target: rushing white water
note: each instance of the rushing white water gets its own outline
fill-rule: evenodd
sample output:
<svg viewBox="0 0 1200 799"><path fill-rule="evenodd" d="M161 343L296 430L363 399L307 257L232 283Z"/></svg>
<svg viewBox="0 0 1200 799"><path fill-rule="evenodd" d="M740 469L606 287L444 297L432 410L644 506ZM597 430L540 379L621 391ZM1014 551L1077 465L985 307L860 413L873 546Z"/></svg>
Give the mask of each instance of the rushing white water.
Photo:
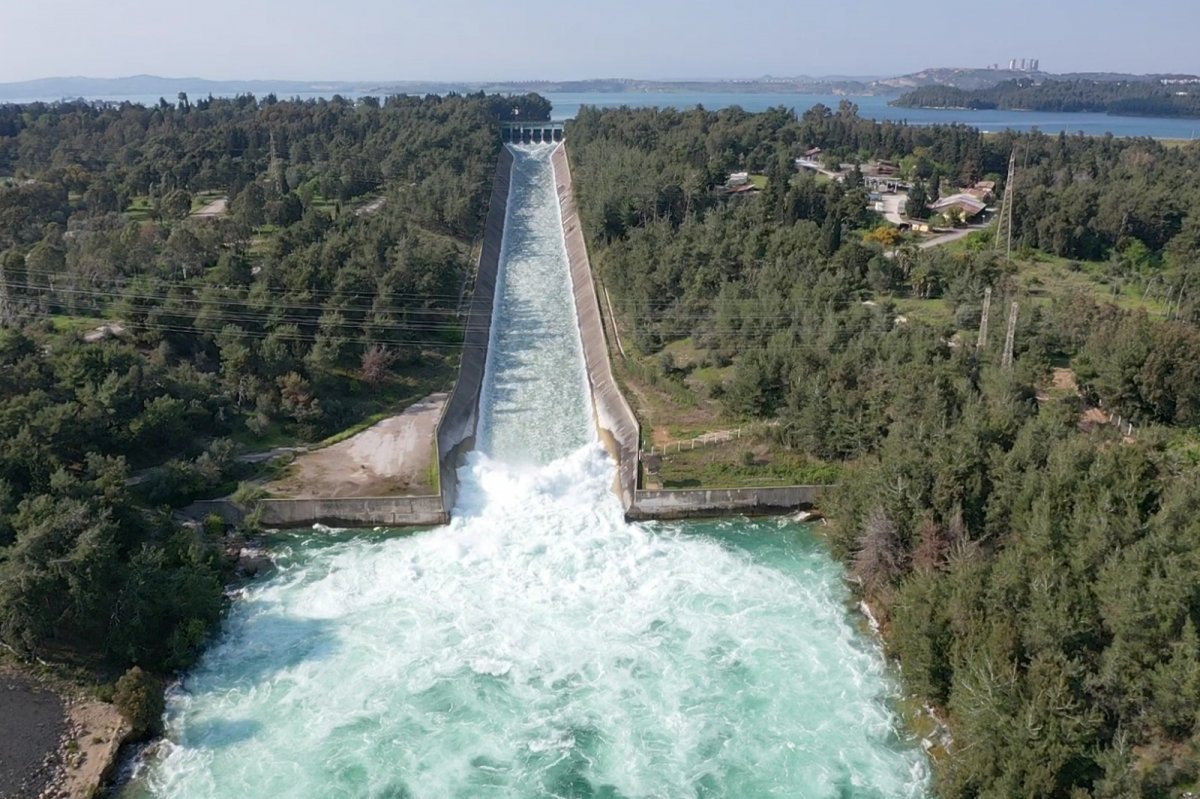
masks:
<svg viewBox="0 0 1200 799"><path fill-rule="evenodd" d="M732 521L675 526L628 526L611 491L613 464L594 439L548 158L549 147L518 149L492 357L488 370L482 448L460 472L462 498L451 526L415 535L335 535L322 531L279 547L279 573L250 587L231 612L220 638L169 699L167 743L149 761L129 795L197 799L277 797L626 797L920 797L927 789L921 749L897 735L885 668L873 644L857 634L838 569L804 527L783 522Z"/></svg>

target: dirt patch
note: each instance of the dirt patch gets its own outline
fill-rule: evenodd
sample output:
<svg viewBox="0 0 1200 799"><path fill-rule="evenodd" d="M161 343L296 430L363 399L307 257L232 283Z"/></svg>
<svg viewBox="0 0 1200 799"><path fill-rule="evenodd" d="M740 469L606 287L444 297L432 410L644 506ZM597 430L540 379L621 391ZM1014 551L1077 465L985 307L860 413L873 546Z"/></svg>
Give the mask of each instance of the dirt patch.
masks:
<svg viewBox="0 0 1200 799"><path fill-rule="evenodd" d="M448 395L439 393L431 395L409 407L401 414L387 419L340 443L298 456L292 465L287 476L264 487L273 495L299 499L397 496L433 493L435 487L431 485L435 453L436 428Z"/></svg>
<svg viewBox="0 0 1200 799"><path fill-rule="evenodd" d="M1074 371L1068 368L1056 368L1053 370L1052 383L1052 387L1057 390L1076 392L1079 390Z"/></svg>
<svg viewBox="0 0 1200 799"><path fill-rule="evenodd" d="M1102 426L1111 424L1112 415L1101 409L1093 407L1086 410L1082 413L1078 425L1079 430L1083 432L1090 432Z"/></svg>
<svg viewBox="0 0 1200 799"><path fill-rule="evenodd" d="M60 760L59 749L68 726L63 701L53 692L26 678L14 675L0 674L0 797L14 799L39 796L59 772Z"/></svg>
<svg viewBox="0 0 1200 799"><path fill-rule="evenodd" d="M112 322L100 326L84 334L83 341L87 343L97 343L112 338L118 338L122 337L126 334L127 330L120 322Z"/></svg>

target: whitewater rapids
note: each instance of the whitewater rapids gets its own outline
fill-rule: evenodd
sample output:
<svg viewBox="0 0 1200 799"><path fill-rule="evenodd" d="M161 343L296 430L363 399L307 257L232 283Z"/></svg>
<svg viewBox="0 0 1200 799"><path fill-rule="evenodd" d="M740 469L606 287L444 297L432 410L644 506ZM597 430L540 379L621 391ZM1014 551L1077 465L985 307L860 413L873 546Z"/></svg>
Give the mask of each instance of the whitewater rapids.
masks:
<svg viewBox="0 0 1200 799"><path fill-rule="evenodd" d="M278 572L246 588L213 646L169 698L167 739L123 795L187 799L471 797L663 797L923 797L928 789L927 760L890 708L895 689L876 644L858 631L840 569L806 527L785 522L736 520L675 525L627 525L612 489L614 464L595 440L547 145L513 148L516 159L482 414L480 446L460 471L460 500L451 526L412 534L339 534L322 530L276 540Z"/></svg>

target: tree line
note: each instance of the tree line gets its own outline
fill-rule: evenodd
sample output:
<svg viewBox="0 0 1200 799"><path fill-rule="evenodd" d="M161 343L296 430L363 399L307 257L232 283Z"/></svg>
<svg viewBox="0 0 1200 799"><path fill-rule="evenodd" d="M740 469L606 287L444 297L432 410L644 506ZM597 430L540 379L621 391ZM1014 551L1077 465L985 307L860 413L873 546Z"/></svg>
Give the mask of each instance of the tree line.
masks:
<svg viewBox="0 0 1200 799"><path fill-rule="evenodd" d="M938 769L937 789L945 797L1168 797L1200 777L1200 590L1192 576L1200 560L1200 530L1192 519L1200 496L1200 475L1186 441L1196 423L1200 338L1187 313L1168 323L1069 293L1032 306L1018 321L1015 368L1001 368L995 339L978 355L973 346L985 287L1002 303L1022 296L1011 265L989 248L942 251L883 245L854 173L842 184L795 173L793 160L816 146L844 161L890 160L942 191L990 176L1002 184L1011 151L1022 157L1018 198L1014 216L1024 246L1036 232L1067 241L1094 224L1116 269L1174 275L1195 267L1177 238L1193 227L1188 204L1157 206L1139 196L1159 185L1184 187L1198 148L1171 151L1151 141L1007 134L990 138L960 126L921 128L862 120L849 104L804 112L584 110L567 130L579 200L598 275L609 291L634 357L670 373L719 373L707 389L731 417L769 419L779 445L848 464L842 484L829 498L830 544L880 618L909 688L947 717L956 743ZM1089 399L1136 417L1143 426L1133 441L1109 427L1086 432L1081 413ZM919 322L897 312L894 297L945 299L955 318L947 324ZM769 176L759 196L730 195L720 189L735 168ZM1051 369L1066 362L1077 371L1082 396L1048 394ZM1119 220L1066 210L1083 185ZM683 339L696 356L683 367L663 351ZM1127 171L1140 167L1150 174L1132 185Z"/></svg>
<svg viewBox="0 0 1200 799"><path fill-rule="evenodd" d="M122 668L134 664L159 672L190 664L220 615L228 565L219 528L182 529L169 512L195 499L231 491L244 472L236 453L277 440L315 440L359 420L371 404L408 395L429 370L453 368L463 338L458 312L484 213L499 144L498 121L517 109L523 119L547 115L543 98L472 96L288 102L243 97L151 106L73 103L0 106L0 602L0 640L23 654ZM224 215L195 217L199 197L228 199Z"/></svg>

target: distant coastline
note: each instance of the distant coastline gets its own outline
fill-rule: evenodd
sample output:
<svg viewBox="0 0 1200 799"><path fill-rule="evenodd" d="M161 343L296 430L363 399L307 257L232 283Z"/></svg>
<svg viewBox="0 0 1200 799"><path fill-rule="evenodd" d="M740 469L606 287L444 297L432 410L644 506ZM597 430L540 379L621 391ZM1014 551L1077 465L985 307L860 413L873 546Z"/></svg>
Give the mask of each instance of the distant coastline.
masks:
<svg viewBox="0 0 1200 799"><path fill-rule="evenodd" d="M1062 80L1026 78L1001 82L991 87L969 90L947 85L925 86L907 92L891 103L896 107L930 109L991 110L1031 113L1035 112L1107 114L1111 116L1200 119L1200 78L1182 76L1170 78L1133 80L1116 82L1085 79Z"/></svg>
<svg viewBox="0 0 1200 799"><path fill-rule="evenodd" d="M112 78L73 76L0 83L0 103L20 100L106 97L115 99L156 95L173 100L180 92L199 97L209 94L227 96L241 94L292 96L343 94L353 96L394 94L499 93L572 93L631 94L700 92L714 94L824 94L855 97L894 96L930 87L941 87L968 92L983 92L1005 83L1019 80L1083 82L1112 86L1132 84L1156 85L1162 82L1186 82L1197 77L1189 75L1134 75L1121 73L1053 74L1015 70L963 68L935 68L893 77L839 75L737 78L649 79L621 78L595 78L578 80L458 81L376 80L340 81L318 80L311 81L258 79L242 80L214 80L197 77L170 77L143 75Z"/></svg>
<svg viewBox="0 0 1200 799"><path fill-rule="evenodd" d="M1007 130L1126 137L1146 137L1184 141L1197 138L1200 127L1189 117L1067 110L1057 112L973 107L962 98L922 104L929 107L909 107L898 104L899 84L936 81L976 85L987 78L994 81L1008 73L992 70L933 70L899 78L874 80L875 88L869 88L870 79L861 79L853 90L851 78L837 78L839 86L810 84L799 79L760 81L655 81L609 80L557 82L544 81L494 84L345 82L223 82L149 77L122 79L53 79L57 81L87 81L69 88L92 89L67 95L53 91L70 87L50 80L0 85L0 103L59 102L66 96L86 101L156 105L163 100L174 105L181 91L193 100L207 96L233 96L250 93L260 98L273 94L280 99L319 100L338 95L351 101L366 96L460 92L514 93L537 92L552 102L554 120L572 120L583 106L609 108L621 106L687 109L702 106L711 111L736 106L750 112L782 107L803 113L819 104L835 111L842 100L854 103L863 117L915 125L969 125L989 133ZM146 89L143 94L128 94L131 89Z"/></svg>

